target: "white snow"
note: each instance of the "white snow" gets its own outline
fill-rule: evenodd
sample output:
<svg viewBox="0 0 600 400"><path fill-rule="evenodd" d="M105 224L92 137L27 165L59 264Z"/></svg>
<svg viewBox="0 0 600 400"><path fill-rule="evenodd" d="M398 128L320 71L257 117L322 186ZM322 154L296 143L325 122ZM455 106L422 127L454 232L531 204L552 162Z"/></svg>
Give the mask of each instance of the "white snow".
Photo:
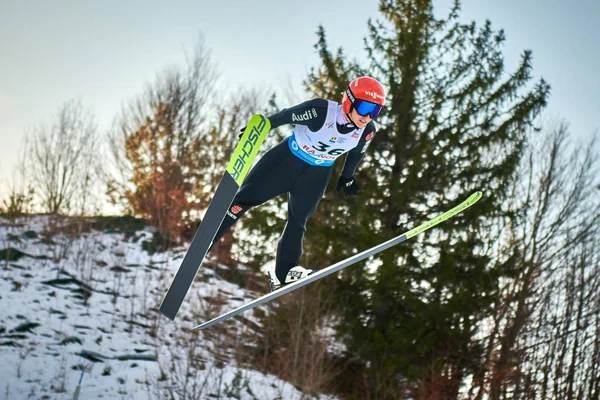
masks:
<svg viewBox="0 0 600 400"><path fill-rule="evenodd" d="M243 368L231 360L232 348L223 345L223 334L234 347L240 332L249 327L236 319L218 330L202 332L190 331L192 327L226 310L235 308L260 295L221 278L219 265L202 269L175 322L158 315L157 309L186 249L150 255L142 249L142 242L152 237L151 230L138 231L133 238L121 234L92 231L71 237L62 233L50 236L51 242L46 241L43 232L50 227L50 216L37 216L11 220L0 218L0 250L14 248L28 255L13 262L0 257L0 399L72 399L84 368L79 399L158 399L162 398L277 399L312 399L289 383L255 370ZM251 325L259 323L251 312L243 315ZM96 363L81 356L82 352L97 355ZM60 222L55 232L63 231L62 226L74 222L68 219ZM37 237L26 237L27 230L35 232ZM240 272L252 273L240 265ZM119 359L130 355L137 359Z"/></svg>

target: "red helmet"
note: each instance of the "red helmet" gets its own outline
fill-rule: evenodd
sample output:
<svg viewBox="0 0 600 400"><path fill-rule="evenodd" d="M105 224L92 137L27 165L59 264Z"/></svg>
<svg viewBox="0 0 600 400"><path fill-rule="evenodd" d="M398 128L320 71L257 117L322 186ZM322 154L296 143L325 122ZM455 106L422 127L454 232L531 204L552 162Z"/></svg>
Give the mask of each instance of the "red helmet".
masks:
<svg viewBox="0 0 600 400"><path fill-rule="evenodd" d="M376 107L365 108L365 112L371 115L371 118L375 118L379 113L385 104L385 90L381 84L374 78L364 76L356 79L350 82L343 96L342 103L343 112L346 114L350 113L353 106L362 115L368 115L361 113L359 106L362 101L380 106Z"/></svg>

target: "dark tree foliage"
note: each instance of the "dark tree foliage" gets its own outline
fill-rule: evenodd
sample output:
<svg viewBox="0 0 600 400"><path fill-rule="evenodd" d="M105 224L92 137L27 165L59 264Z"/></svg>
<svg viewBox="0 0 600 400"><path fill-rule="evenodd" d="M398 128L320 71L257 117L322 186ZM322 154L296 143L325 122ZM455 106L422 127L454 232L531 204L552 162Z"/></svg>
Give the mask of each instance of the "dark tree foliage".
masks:
<svg viewBox="0 0 600 400"><path fill-rule="evenodd" d="M388 90L386 111L378 120L378 132L356 175L362 190L357 198L343 198L333 188L343 162L338 162L328 190L316 214L309 222L304 256L312 268L328 265L404 232L456 204L475 190L483 190L484 198L473 208L427 233L383 253L368 262L348 268L336 282L340 316L338 330L348 349L348 357L360 358L359 378L342 382L348 392L376 398L398 398L399 393L420 398L456 398L461 383L467 376L480 374L483 345L477 337L479 325L490 313L491 305L499 295L498 280L511 272L505 265L494 263L482 239L490 230L493 219L502 215L502 205L509 193L511 180L523 152L526 131L546 104L550 89L545 81L532 82L532 52L524 51L518 66L511 73L505 70L502 48L505 39L504 32L494 30L488 20L482 25L460 22L460 6L457 1L446 18L434 16L432 1L390 1L379 2L383 21L369 21L370 35L365 40L366 57L359 61L349 60L341 49L331 53L323 27L319 29L316 47L323 65L312 71L305 82L307 90L315 96L338 100L350 79L363 75L370 75L380 80Z"/></svg>

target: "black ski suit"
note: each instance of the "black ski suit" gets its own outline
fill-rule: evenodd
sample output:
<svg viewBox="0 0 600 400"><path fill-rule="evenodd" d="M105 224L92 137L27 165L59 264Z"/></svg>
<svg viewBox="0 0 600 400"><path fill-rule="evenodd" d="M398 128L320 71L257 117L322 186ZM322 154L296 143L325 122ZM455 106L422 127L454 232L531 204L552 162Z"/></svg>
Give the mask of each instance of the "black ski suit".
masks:
<svg viewBox="0 0 600 400"><path fill-rule="evenodd" d="M284 230L278 243L276 261L276 276L283 283L289 270L300 263L303 237L306 230L306 223L315 211L325 191L333 169L333 160L328 160L332 165L313 165L299 157L311 157L303 153L293 152L291 142L295 139L293 134L269 150L265 154L250 171L235 197L229 210L216 234L214 242L218 241L243 214L251 208L259 205L283 193L288 193L288 219ZM369 122L358 139L360 131L353 124L349 124L340 116L341 108L338 104L318 97L295 106L288 108L268 117L272 129L287 124L303 125L308 128L308 136L313 132L323 131L324 124L328 123L328 129L336 129L335 133L340 139L334 138L343 143L352 136L357 145L348 151L342 174L346 178L353 176L368 144L377 130L373 121ZM338 107L335 124L332 123L332 107ZM318 142L318 147L328 148L329 144ZM328 156L334 160L341 155L336 153L334 157Z"/></svg>

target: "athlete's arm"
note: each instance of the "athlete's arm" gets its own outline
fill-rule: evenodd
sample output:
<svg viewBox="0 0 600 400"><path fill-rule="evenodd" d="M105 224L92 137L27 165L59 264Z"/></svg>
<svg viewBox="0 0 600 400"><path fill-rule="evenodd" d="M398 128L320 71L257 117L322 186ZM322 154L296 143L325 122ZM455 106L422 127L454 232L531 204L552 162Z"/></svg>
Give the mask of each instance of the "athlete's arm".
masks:
<svg viewBox="0 0 600 400"><path fill-rule="evenodd" d="M284 109L268 117L272 129L287 124L297 124L306 126L313 132L319 130L325 122L328 108L328 101L321 98L315 98L289 108Z"/></svg>
<svg viewBox="0 0 600 400"><path fill-rule="evenodd" d="M368 145L373 138L376 132L376 124L372 121L367 124L364 130L362 135L356 147L349 151L347 154L344 166L341 175L347 178L353 177L355 173L358 166L363 157Z"/></svg>

